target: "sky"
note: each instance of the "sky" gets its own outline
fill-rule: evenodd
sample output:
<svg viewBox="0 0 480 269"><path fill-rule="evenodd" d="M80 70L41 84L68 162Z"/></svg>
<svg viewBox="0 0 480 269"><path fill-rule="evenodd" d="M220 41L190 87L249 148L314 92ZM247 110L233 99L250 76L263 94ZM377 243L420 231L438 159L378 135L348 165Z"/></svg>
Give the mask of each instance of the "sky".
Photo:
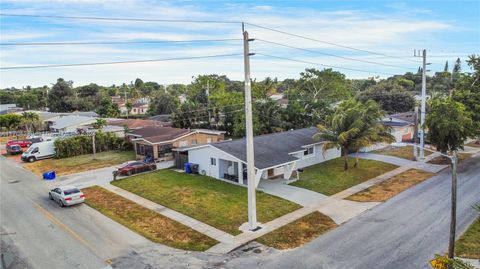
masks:
<svg viewBox="0 0 480 269"><path fill-rule="evenodd" d="M413 57L414 49L426 49L430 73L443 70L446 60L451 68L458 57L462 59L462 70L469 71L465 61L468 55L480 53L480 0L446 0L401 1L362 0L340 1L336 0L308 1L283 0L271 1L190 1L186 0L168 1L142 0L2 0L0 4L1 13L0 20L0 67L110 62L229 55L233 56L138 63L92 66L0 70L0 88L51 85L60 77L74 82L74 86L96 83L102 85L129 83L137 78L162 84L189 83L193 77L204 74L221 74L235 80L243 80L243 52L241 24L232 22L247 22L245 29L254 40L250 42L252 78L261 80L268 76L280 79L296 78L307 68L321 69L330 67L345 74L349 78L387 77L391 74L402 74L406 72L416 72L421 63L421 58ZM231 23L184 23L137 21L76 20L55 18L11 17L6 14L15 14L182 20L213 20ZM17 44L32 42L56 42L167 41L198 41L193 42L67 45L27 46ZM261 28L254 25L271 28L305 37L292 36Z"/></svg>

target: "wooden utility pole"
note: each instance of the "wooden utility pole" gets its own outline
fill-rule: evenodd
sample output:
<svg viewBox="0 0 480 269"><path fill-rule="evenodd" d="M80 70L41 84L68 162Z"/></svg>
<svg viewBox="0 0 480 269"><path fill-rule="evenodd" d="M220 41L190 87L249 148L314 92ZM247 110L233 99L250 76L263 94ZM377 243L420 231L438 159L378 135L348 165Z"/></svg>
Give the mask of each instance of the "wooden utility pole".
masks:
<svg viewBox="0 0 480 269"><path fill-rule="evenodd" d="M414 128L414 133L413 140L414 144L413 151L413 160L416 161L418 160L418 146L417 148L418 142L418 107L419 106L415 105L413 118Z"/></svg>
<svg viewBox="0 0 480 269"><path fill-rule="evenodd" d="M250 39L247 31L245 31L242 23L243 36L244 54L245 95L245 103L246 135L247 170L248 204L248 224L249 230L255 230L257 227L256 202L256 192L254 158L253 131L251 85L250 70L250 65L249 56L250 58L249 45Z"/></svg>

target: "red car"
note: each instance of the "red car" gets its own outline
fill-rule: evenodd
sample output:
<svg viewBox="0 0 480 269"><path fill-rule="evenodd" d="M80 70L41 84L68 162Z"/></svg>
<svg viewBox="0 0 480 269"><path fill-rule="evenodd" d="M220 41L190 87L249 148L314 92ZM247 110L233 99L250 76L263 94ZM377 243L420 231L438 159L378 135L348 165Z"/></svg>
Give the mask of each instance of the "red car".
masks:
<svg viewBox="0 0 480 269"><path fill-rule="evenodd" d="M138 161L132 161L124 163L119 167L118 166L117 171L121 174L129 176L138 173L143 172L156 170L156 164L154 163L146 163Z"/></svg>
<svg viewBox="0 0 480 269"><path fill-rule="evenodd" d="M9 140L6 144L7 147L14 145L18 145L23 148L28 147L32 144L32 141L28 140L24 139L26 140Z"/></svg>

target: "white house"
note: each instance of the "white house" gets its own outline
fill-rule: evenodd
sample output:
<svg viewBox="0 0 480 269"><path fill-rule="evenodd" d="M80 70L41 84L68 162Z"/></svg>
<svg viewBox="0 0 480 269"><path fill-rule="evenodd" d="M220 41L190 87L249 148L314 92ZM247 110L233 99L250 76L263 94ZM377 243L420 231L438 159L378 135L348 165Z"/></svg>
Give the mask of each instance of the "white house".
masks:
<svg viewBox="0 0 480 269"><path fill-rule="evenodd" d="M313 136L317 132L317 128L312 127L302 129L257 136L254 139L255 157L255 178L257 186L261 179L266 179L276 177L282 177L289 180L292 176L292 173L298 169L320 163L341 156L341 151L335 148L323 151L324 141L313 140ZM188 159L189 163L198 164L200 173L214 178L231 181L241 184L246 184L246 139L238 139L180 149L176 151L184 151L188 152Z"/></svg>
<svg viewBox="0 0 480 269"><path fill-rule="evenodd" d="M95 123L97 118L91 117L82 116L74 115L71 115L67 116L61 116L52 118L47 121L48 122L49 128L51 131L64 133L65 132L76 132L78 127L79 128L93 123Z"/></svg>

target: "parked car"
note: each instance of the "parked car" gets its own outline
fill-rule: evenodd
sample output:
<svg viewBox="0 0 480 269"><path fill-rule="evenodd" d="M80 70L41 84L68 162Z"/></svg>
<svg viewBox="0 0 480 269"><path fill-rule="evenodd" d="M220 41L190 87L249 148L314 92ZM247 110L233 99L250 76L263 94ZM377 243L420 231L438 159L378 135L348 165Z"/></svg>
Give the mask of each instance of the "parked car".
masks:
<svg viewBox="0 0 480 269"><path fill-rule="evenodd" d="M44 141L46 142L42 142L36 143L29 147L27 151L23 153L21 157L22 161L34 162L35 161L40 159L44 159L53 157L55 154L55 150L54 141Z"/></svg>
<svg viewBox="0 0 480 269"><path fill-rule="evenodd" d="M85 199L85 195L78 188L74 186L61 186L56 188L49 191L49 199L54 201L58 203L60 207L73 205L81 203L83 203Z"/></svg>
<svg viewBox="0 0 480 269"><path fill-rule="evenodd" d="M116 169L121 174L129 176L133 174L134 174L147 171L151 171L156 170L156 164L154 163L146 163L139 161L132 161L124 163Z"/></svg>
<svg viewBox="0 0 480 269"><path fill-rule="evenodd" d="M24 147L28 147L33 143L27 139L23 139L21 140L9 140L6 144L7 147L13 145L18 145L23 148Z"/></svg>
<svg viewBox="0 0 480 269"><path fill-rule="evenodd" d="M20 145L16 144L14 144L12 145L6 146L6 150L7 154L14 155L23 153L23 151Z"/></svg>
<svg viewBox="0 0 480 269"><path fill-rule="evenodd" d="M25 139L31 142L31 144L38 143L43 141L43 138L39 137L33 137L31 138Z"/></svg>

